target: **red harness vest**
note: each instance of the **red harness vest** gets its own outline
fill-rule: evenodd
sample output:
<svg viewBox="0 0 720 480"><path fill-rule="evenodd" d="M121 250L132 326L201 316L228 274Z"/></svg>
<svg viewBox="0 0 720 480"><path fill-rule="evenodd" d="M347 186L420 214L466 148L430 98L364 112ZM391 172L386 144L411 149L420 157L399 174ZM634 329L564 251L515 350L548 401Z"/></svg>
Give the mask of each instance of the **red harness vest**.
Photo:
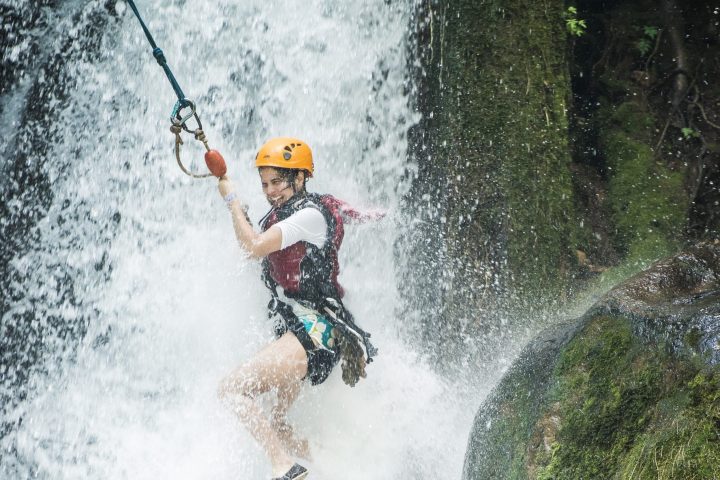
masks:
<svg viewBox="0 0 720 480"><path fill-rule="evenodd" d="M269 288L282 287L284 294L289 297L315 302L328 297L339 299L345 294L337 279L339 272L338 252L344 236L343 214L342 209L344 203L330 195L307 194L297 198L293 198L278 209L272 209L261 223L261 229L265 231L278 222L289 217L294 213L304 208L315 208L322 213L328 226L327 237L324 245L320 248L311 243L302 241L268 255L263 262L264 270L264 279Z"/></svg>
<svg viewBox="0 0 720 480"><path fill-rule="evenodd" d="M349 335L362 339L368 364L372 361L372 357L377 354L377 349L369 342L370 335L355 324L353 317L340 301L344 292L337 279L339 271L338 254L344 235L344 221L361 221L383 218L384 212L373 211L364 213L354 209L342 201L330 195L305 194L292 198L278 209L272 209L260 223L263 232L303 208L316 208L322 213L328 226L327 237L324 245L320 248L311 243L302 241L281 250L269 254L263 261L263 278L273 297L268 305L270 317L279 314L284 323L276 324L276 333L278 337L290 328L306 350L311 351L315 348L312 341L290 307L278 297L277 286L282 287L285 296L308 303L317 310L333 312L335 327Z"/></svg>

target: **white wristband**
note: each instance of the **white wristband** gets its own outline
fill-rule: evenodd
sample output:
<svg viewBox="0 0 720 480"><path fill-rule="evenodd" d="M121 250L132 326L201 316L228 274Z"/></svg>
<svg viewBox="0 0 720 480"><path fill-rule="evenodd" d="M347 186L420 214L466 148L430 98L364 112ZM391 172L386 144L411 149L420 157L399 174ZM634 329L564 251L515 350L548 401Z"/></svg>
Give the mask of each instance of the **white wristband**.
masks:
<svg viewBox="0 0 720 480"><path fill-rule="evenodd" d="M235 200L237 199L237 196L235 192L229 192L224 198L224 200L228 206Z"/></svg>
<svg viewBox="0 0 720 480"><path fill-rule="evenodd" d="M237 200L239 201L235 192L231 192L224 197L223 197L226 204L228 210L232 210L233 203ZM241 202L239 202L240 209L244 212L247 218L247 213L249 209L248 205Z"/></svg>

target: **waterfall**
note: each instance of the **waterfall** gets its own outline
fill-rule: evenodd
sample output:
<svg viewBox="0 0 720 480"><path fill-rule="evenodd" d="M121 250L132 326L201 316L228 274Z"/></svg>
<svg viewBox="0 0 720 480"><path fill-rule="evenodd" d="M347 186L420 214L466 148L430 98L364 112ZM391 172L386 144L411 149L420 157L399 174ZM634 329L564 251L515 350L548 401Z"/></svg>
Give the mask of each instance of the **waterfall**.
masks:
<svg viewBox="0 0 720 480"><path fill-rule="evenodd" d="M9 43L2 62L26 60L31 71L15 75L11 89L3 91L1 121L15 133L3 140L3 240L3 269L2 352L0 478L27 479L267 479L270 467L259 447L215 398L218 381L272 338L264 307L268 299L257 264L243 257L214 179L192 180L175 165L168 117L175 98L135 19L123 2L49 1L37 9L23 41ZM337 371L320 387L305 386L289 417L313 447L315 478L372 479L459 478L472 416L480 400L455 379L439 377L425 361L398 309L397 242L405 221L397 209L408 189L407 128L418 120L410 105L408 27L414 7L412 0L352 2L322 0L170 1L150 0L137 3L187 96L195 101L211 146L224 153L230 174L256 223L267 209L252 162L257 147L268 137L293 134L313 147L317 171L309 189L331 193L356 205L386 208L390 216L379 223L348 227L340 261L347 304L381 352L368 369L368 378L352 389L344 385ZM196 169L202 169L202 146L186 135L183 156ZM29 2L4 1L3 7L23 11Z"/></svg>

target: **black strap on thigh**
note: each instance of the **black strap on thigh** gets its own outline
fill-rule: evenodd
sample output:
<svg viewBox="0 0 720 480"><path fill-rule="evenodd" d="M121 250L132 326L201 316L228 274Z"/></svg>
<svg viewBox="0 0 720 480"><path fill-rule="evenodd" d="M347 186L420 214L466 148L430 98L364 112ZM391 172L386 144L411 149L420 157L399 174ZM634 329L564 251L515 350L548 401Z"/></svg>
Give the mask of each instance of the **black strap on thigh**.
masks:
<svg viewBox="0 0 720 480"><path fill-rule="evenodd" d="M312 351L316 348L314 343L305 329L303 322L297 318L291 307L285 303L273 298L268 306L270 311L275 313L280 317L281 321L276 324L275 329L276 336L279 337L287 331L292 332L304 348L306 352Z"/></svg>

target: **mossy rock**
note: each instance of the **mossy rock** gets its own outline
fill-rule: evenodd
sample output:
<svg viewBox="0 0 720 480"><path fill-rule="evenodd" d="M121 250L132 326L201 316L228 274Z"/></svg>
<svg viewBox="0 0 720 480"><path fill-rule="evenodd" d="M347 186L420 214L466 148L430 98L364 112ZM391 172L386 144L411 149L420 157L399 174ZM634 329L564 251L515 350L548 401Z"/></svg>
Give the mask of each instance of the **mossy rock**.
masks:
<svg viewBox="0 0 720 480"><path fill-rule="evenodd" d="M702 243L655 265L612 290L581 318L545 331L528 347L479 410L471 433L463 479L681 479L720 478L720 244Z"/></svg>
<svg viewBox="0 0 720 480"><path fill-rule="evenodd" d="M674 170L657 157L651 146L654 119L645 106L638 100L630 100L615 106L607 106L601 115L603 127L600 142L608 169L608 189L612 219L616 229L613 236L617 248L626 253L630 261L646 261L656 259L676 250L687 222L686 218L689 205L689 200L684 188L685 174L684 169Z"/></svg>

